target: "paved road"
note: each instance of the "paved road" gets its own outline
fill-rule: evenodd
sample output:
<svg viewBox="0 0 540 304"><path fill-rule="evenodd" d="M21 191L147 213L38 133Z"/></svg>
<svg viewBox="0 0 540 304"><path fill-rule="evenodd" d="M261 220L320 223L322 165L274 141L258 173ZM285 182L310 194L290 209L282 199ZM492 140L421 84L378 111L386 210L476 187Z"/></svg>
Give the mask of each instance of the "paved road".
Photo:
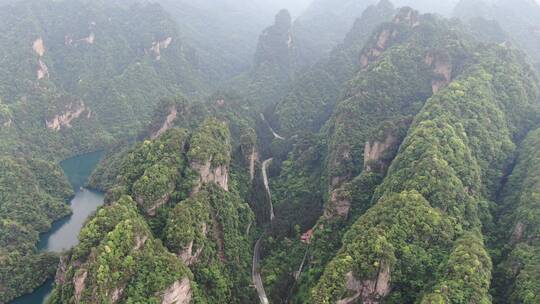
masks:
<svg viewBox="0 0 540 304"><path fill-rule="evenodd" d="M261 118L266 124L272 133L274 137L281 140L285 140L285 138L276 133L274 130L266 120L264 114L260 113L260 116Z"/></svg>
<svg viewBox="0 0 540 304"><path fill-rule="evenodd" d="M261 304L270 304L265 291L262 280L259 269L260 269L260 246L263 236L257 240L254 250L252 269L252 276L253 282L257 291ZM268 196L270 207L270 223L274 220L275 216L274 211L271 192L269 186L267 171L269 165L274 158L270 158L262 162L262 170L264 186ZM265 119L264 114L260 113L260 117L266 124L272 133L274 137L281 140L285 140L285 138L276 133L270 125Z"/></svg>
<svg viewBox="0 0 540 304"><path fill-rule="evenodd" d="M270 191L268 178L267 174L267 170L268 166L273 159L274 158L270 158L270 159L265 160L262 165L263 182L269 199L270 205L270 219L271 223L273 221L275 216L274 214L274 210L272 200L272 196Z"/></svg>
<svg viewBox="0 0 540 304"><path fill-rule="evenodd" d="M261 276L259 271L260 257L260 245L262 238L262 236L256 243L254 249L253 261L252 274L253 282L257 291L261 304L269 304L269 302L263 285Z"/></svg>
<svg viewBox="0 0 540 304"><path fill-rule="evenodd" d="M269 304L269 303L263 284L259 269L260 269L260 246L263 236L257 240L254 250L252 269L252 275L253 283L257 291L261 304ZM268 166L272 160L271 158L264 161L262 165L262 172L264 184L269 199L270 207L270 222L274 221L274 212L271 194L269 186L267 171Z"/></svg>

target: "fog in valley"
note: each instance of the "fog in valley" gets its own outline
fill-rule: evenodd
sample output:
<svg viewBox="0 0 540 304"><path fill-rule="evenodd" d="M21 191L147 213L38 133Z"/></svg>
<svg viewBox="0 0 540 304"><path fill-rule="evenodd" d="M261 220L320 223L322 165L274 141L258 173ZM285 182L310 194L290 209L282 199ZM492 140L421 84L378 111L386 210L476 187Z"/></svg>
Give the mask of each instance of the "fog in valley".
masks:
<svg viewBox="0 0 540 304"><path fill-rule="evenodd" d="M540 304L540 0L0 0L0 304L117 304L140 303L183 304L384 304Z"/></svg>

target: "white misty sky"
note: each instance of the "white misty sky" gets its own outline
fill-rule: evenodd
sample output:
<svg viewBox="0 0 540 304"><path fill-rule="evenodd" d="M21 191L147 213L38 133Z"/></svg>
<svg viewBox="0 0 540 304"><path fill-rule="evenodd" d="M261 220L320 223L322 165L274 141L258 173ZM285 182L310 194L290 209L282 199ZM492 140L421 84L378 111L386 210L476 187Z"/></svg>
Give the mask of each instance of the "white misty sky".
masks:
<svg viewBox="0 0 540 304"><path fill-rule="evenodd" d="M284 8L288 9L294 17L295 17L301 14L309 5L314 0L264 0L266 1L270 3L271 3L277 7ZM337 0L335 1L339 1L341 0Z"/></svg>

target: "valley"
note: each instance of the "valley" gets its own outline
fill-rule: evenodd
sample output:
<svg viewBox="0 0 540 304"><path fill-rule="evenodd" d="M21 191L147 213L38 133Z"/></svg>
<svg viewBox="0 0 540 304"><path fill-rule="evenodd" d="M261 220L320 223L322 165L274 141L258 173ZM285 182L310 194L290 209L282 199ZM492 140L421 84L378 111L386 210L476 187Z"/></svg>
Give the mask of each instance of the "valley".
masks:
<svg viewBox="0 0 540 304"><path fill-rule="evenodd" d="M37 247L39 251L52 252L60 253L78 244L78 233L88 218L94 213L96 209L104 203L104 197L102 193L97 192L83 188L91 172L99 160L102 153L99 152L75 157L67 160L61 163L62 168L67 175L67 177L74 189L76 189L75 195L71 200L69 204L73 214L54 223L49 231L40 235L39 241ZM49 279L40 287L30 294L13 300L11 304L35 303L37 304L46 303L53 288L53 280Z"/></svg>
<svg viewBox="0 0 540 304"><path fill-rule="evenodd" d="M540 154L540 4L529 0L464 0L441 3L419 0L168 1L3 0L0 9L0 304L61 304L120 303L203 304L225 303L298 304L540 304L540 234L538 165Z"/></svg>

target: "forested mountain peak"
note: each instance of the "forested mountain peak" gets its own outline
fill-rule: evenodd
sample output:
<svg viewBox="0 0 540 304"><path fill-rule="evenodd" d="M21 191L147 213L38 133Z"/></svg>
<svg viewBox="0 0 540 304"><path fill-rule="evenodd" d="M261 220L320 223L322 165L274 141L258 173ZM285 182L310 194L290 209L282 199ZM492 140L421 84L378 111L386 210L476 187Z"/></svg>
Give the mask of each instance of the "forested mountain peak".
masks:
<svg viewBox="0 0 540 304"><path fill-rule="evenodd" d="M291 31L292 19L289 11L284 9L284 10L279 11L275 18L274 24L263 31L261 35L260 35L254 62L256 68L264 64L275 65L282 67L289 68L291 64L292 52L294 45L293 36Z"/></svg>
<svg viewBox="0 0 540 304"><path fill-rule="evenodd" d="M389 0L293 0L65 1L39 0L0 1L0 303L5 303L46 283L39 291L15 301L57 303L160 303L164 304L263 303L479 304L539 302L540 220L539 212L540 81L531 63L540 59L538 37L540 6L529 0L460 1L451 20L445 17L455 1ZM53 248L56 239L67 240L71 240ZM51 291L47 301L40 292Z"/></svg>
<svg viewBox="0 0 540 304"><path fill-rule="evenodd" d="M487 1L476 0L472 1L461 0L456 6L454 10L454 15L464 20L470 20L476 17L481 17L488 20L493 20L499 23L503 30L507 33L512 33L511 40L527 51L530 57L537 63L540 59L538 52L540 44L540 21L540 4L532 0L521 0L509 1L505 0Z"/></svg>
<svg viewBox="0 0 540 304"><path fill-rule="evenodd" d="M356 21L342 42L332 50L328 57L322 59L295 80L294 84L287 94L276 106L275 119L279 130L288 134L294 134L304 131L318 130L323 125L341 92L342 85L356 73L360 65L361 52L373 31L377 27L383 22L390 21L395 15L395 8L387 1L383 0L376 5L370 5ZM300 55L302 50L297 50Z"/></svg>

